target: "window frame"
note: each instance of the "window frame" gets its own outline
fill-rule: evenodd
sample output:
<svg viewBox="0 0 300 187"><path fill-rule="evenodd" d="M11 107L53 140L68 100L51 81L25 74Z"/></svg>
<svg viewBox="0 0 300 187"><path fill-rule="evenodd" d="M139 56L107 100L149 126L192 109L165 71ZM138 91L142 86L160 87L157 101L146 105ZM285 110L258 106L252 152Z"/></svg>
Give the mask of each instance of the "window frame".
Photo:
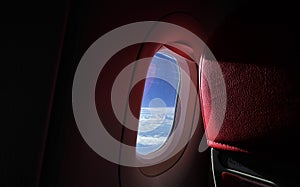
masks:
<svg viewBox="0 0 300 187"><path fill-rule="evenodd" d="M184 84L181 83L187 81L181 79L182 73L186 73L189 78L191 74L190 69L192 68L191 65L195 64L195 69L197 70L196 64L194 61L184 57L176 52L172 50L165 45L162 45L159 49L154 52L155 55L158 52L162 52L166 54L175 58L179 67L180 82L179 86L177 99L175 112L174 117L173 126L169 136L164 144L157 150L153 152L146 155L136 153L136 159L144 163L148 162L152 163L156 161L159 163L163 160L163 162L168 160L170 155L177 155L177 153L180 153L181 151L176 150L178 144L184 141L183 135L185 132L185 138L190 135L189 132L191 132L192 126L192 122L190 123L191 127L186 128L185 124L180 124L180 115L183 109L187 112L188 108L184 109L182 102L183 102L179 95L185 95L189 94L184 88ZM186 103L189 103L190 98L183 98L187 100ZM183 152L187 145L187 143L182 149ZM197 79L197 73L194 78ZM190 106L188 104L184 104L187 106ZM176 132L175 129L179 129ZM174 154L174 152L178 152L176 153ZM197 95L194 96L197 97Z"/></svg>

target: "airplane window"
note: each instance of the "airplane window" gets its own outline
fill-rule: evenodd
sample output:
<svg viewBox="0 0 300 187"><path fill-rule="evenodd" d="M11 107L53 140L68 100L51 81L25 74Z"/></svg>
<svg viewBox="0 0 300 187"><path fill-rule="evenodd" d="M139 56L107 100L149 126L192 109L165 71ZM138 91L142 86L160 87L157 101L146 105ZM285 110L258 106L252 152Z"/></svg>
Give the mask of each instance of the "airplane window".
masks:
<svg viewBox="0 0 300 187"><path fill-rule="evenodd" d="M172 131L174 122L178 92L180 80L180 76L178 63L175 58L163 52L158 51L153 57L148 70L145 84L144 89L142 101L142 106L140 111L138 131L136 146L136 150L138 154L145 155L152 153L156 151L162 147L166 142Z"/></svg>

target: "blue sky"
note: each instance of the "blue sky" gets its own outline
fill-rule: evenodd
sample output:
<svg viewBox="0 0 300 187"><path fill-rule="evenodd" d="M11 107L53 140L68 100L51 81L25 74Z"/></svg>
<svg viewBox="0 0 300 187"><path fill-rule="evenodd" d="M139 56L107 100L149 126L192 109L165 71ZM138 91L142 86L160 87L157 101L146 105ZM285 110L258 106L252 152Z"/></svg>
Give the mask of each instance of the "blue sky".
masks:
<svg viewBox="0 0 300 187"><path fill-rule="evenodd" d="M156 53L152 61L148 70L147 77L149 77L146 81L142 103L142 107L148 107L152 99L159 98L164 101L166 107L174 107L176 103L177 93L179 81L179 72L176 60L162 53Z"/></svg>

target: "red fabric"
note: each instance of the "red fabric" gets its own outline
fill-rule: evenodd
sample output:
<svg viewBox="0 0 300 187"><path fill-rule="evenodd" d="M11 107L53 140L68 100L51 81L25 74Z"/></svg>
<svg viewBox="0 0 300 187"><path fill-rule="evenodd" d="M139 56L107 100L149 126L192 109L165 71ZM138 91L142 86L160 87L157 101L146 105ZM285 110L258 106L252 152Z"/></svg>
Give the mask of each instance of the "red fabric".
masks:
<svg viewBox="0 0 300 187"><path fill-rule="evenodd" d="M220 132L218 132L218 124L213 123L221 116L217 110L220 106L211 107L212 101L217 101L224 96L220 95L211 95L210 87L217 93L221 91L216 82L213 86L208 84L207 79L202 75L209 72L214 74L214 69L209 69L207 64L214 62L205 61L201 75L201 100L203 117L206 127L208 142L211 147L228 150L235 146L234 150L244 150L250 152L261 152L272 154L272 156L281 155L295 155L295 151L293 154L287 154L292 150L299 147L298 143L300 116L300 83L299 70L297 65L299 57L298 46L298 38L299 32L295 24L297 17L293 14L297 11L291 11L295 5L274 2L271 7L269 3L263 4L251 3L247 3L235 10L217 26L216 30L209 38L207 43L210 49L218 60L224 76L227 93L227 106L225 116ZM213 117L208 126L208 120L210 115ZM282 11L287 12L283 14L277 14Z"/></svg>
<svg viewBox="0 0 300 187"><path fill-rule="evenodd" d="M297 138L299 130L300 114L300 78L298 75L297 68L292 67L249 64L245 64L205 61L202 66L200 91L203 117L205 125L208 144L212 147L227 150L271 153L293 148L298 147L298 142ZM220 131L218 132L217 124L214 124L214 118L208 127L208 120L211 113L218 117L216 109L211 107L212 101L220 99L221 94L211 95L211 89L218 89L218 86L208 84L206 75L212 70L208 68L208 63L218 63L222 71L226 86L227 104L225 116Z"/></svg>

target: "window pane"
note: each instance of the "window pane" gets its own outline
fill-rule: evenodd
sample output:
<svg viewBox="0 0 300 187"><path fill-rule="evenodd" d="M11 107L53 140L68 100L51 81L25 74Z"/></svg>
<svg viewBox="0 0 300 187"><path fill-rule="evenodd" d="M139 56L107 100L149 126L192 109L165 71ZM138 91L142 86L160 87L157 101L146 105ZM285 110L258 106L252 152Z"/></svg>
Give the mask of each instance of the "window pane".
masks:
<svg viewBox="0 0 300 187"><path fill-rule="evenodd" d="M140 113L139 121L138 134L136 145L137 153L144 155L154 152L164 145L168 138L173 128L178 92L180 76L179 73L179 68L176 59L162 52L157 52L151 62L148 70L144 90L142 101L142 105Z"/></svg>

